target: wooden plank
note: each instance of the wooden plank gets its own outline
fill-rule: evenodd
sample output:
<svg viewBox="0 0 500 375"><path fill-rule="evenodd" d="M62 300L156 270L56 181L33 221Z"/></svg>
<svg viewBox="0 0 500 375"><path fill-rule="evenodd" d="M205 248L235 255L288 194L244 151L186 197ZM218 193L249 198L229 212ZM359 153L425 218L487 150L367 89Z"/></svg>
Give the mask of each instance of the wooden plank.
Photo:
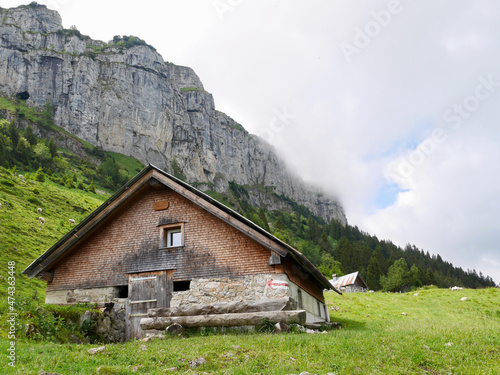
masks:
<svg viewBox="0 0 500 375"><path fill-rule="evenodd" d="M148 280L152 279L156 279L158 277L156 276L147 276L149 277L145 277L131 278L130 281L132 282Z"/></svg>
<svg viewBox="0 0 500 375"><path fill-rule="evenodd" d="M281 256L278 254L272 251L271 250L271 255L269 259L269 265L276 265L281 264Z"/></svg>
<svg viewBox="0 0 500 375"><path fill-rule="evenodd" d="M162 201L154 203L154 207L153 205L155 211L160 211L168 209L169 205L169 201Z"/></svg>
<svg viewBox="0 0 500 375"><path fill-rule="evenodd" d="M153 329L162 330L172 324L176 323L186 327L214 327L253 326L260 325L266 319L275 324L280 322L289 324L294 323L304 325L306 320L306 310L293 310L291 311L273 311L246 313L205 315L172 317L164 317L142 318L140 321L140 325L143 330Z"/></svg>
<svg viewBox="0 0 500 375"><path fill-rule="evenodd" d="M151 299L149 300L145 300L131 301L128 303L133 304L146 303L157 302L157 299Z"/></svg>
<svg viewBox="0 0 500 375"><path fill-rule="evenodd" d="M158 271L158 281L156 287L156 294L158 299L157 306L158 308L162 307L165 308L170 306L171 292L168 291L168 287L169 281L173 285L172 277L173 269L168 271Z"/></svg>
<svg viewBox="0 0 500 375"><path fill-rule="evenodd" d="M128 318L139 317L148 316L148 314L146 313L140 313L138 314L131 314L127 315L130 317Z"/></svg>
<svg viewBox="0 0 500 375"><path fill-rule="evenodd" d="M264 311L281 311L289 309L290 297L283 297L285 298L267 299L242 301L226 302L221 302L209 304L197 304L167 308L157 308L149 309L148 313L150 317L157 317L184 316L207 315L234 313L263 312Z"/></svg>

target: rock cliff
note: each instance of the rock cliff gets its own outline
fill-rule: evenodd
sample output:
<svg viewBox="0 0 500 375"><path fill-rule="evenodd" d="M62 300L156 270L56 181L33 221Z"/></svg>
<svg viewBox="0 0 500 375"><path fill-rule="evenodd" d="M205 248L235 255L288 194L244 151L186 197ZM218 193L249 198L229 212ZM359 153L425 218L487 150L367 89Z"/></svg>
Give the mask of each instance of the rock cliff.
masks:
<svg viewBox="0 0 500 375"><path fill-rule="evenodd" d="M165 62L155 49L137 38L118 38L106 43L82 35L75 29L63 29L61 17L58 13L43 6L28 5L10 9L0 9L0 94L9 97L22 97L29 106L41 107L49 100L55 110L54 119L59 126L78 137L106 150L123 153L171 172L174 161L180 167L188 182L197 184L203 190L225 191L232 180L248 188L251 203L271 209L283 208L288 204L280 196L289 198L327 220L334 218L346 223L342 207L336 199L305 183L291 172L269 144L248 132L227 115L216 110L212 95L205 90L200 80L192 69Z"/></svg>

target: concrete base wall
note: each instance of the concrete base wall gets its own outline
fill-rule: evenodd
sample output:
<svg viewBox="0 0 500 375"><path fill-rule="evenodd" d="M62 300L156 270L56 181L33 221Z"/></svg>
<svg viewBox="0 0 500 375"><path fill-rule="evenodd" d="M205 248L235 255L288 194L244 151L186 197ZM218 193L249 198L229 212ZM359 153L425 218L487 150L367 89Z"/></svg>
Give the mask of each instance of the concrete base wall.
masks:
<svg viewBox="0 0 500 375"><path fill-rule="evenodd" d="M55 290L46 292L46 296L45 303L54 304L64 304L87 303L93 303L102 304L110 302L114 299L118 298L119 294L118 287L108 287L104 288L78 289Z"/></svg>
<svg viewBox="0 0 500 375"><path fill-rule="evenodd" d="M263 298L280 298L288 296L288 288L275 288L269 284L270 280L280 281L288 283L288 279L286 275L282 274L262 274L248 276L241 278L218 278L196 279L191 280L189 291L175 292L174 291L170 306L175 307L181 305L192 304L239 301L244 300L257 300Z"/></svg>
<svg viewBox="0 0 500 375"><path fill-rule="evenodd" d="M302 306L298 306L299 310L301 308L306 310L306 324L310 324L320 322L329 322L328 310L326 306L321 302L310 294L292 282L289 282L289 297L293 298L297 303L301 298L302 302ZM301 296L299 300L299 290L301 294Z"/></svg>

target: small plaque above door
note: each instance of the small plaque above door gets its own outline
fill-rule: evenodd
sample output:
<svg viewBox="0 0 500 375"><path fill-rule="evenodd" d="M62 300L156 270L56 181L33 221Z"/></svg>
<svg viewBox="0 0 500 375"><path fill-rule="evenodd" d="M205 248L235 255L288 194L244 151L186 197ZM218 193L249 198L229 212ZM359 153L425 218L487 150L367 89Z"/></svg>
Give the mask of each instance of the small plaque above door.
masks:
<svg viewBox="0 0 500 375"><path fill-rule="evenodd" d="M167 201L162 201L154 203L154 210L157 211L166 210L169 206L169 202Z"/></svg>

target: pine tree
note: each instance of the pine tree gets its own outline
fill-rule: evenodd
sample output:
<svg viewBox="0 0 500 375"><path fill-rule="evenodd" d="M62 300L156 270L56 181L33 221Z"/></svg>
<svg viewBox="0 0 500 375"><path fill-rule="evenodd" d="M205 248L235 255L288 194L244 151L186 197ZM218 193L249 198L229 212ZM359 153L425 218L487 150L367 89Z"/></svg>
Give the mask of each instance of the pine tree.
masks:
<svg viewBox="0 0 500 375"><path fill-rule="evenodd" d="M29 162L31 154L31 151L30 146L27 140L23 137L20 137L17 143L16 152L16 153L18 160L20 160L23 164L27 166Z"/></svg>
<svg viewBox="0 0 500 375"><path fill-rule="evenodd" d="M258 215L261 220L263 225L263 229L264 229L269 232L270 232L270 229L268 224L268 220L265 213L264 209L261 207L260 206L258 213Z"/></svg>
<svg viewBox="0 0 500 375"><path fill-rule="evenodd" d="M283 219L282 218L282 214L280 213L278 213L278 216L275 225L276 230L282 230L284 227Z"/></svg>
<svg viewBox="0 0 500 375"><path fill-rule="evenodd" d="M57 146L53 138L51 137L48 143L49 152L50 152L52 158L54 158L57 154Z"/></svg>
<svg viewBox="0 0 500 375"><path fill-rule="evenodd" d="M347 274L358 270L353 266L354 261L353 258L354 252L354 248L346 237L343 237L339 240L337 249L334 252L334 258L338 260L341 264L342 270Z"/></svg>
<svg viewBox="0 0 500 375"><path fill-rule="evenodd" d="M31 125L28 125L28 126L25 131L25 137L31 146L35 146L37 143L37 138L34 133L33 129Z"/></svg>
<svg viewBox="0 0 500 375"><path fill-rule="evenodd" d="M381 272L378 262L376 254L376 252L375 251L369 262L367 269L366 278L366 282L369 288L373 290L379 290L381 289L380 278L382 273Z"/></svg>
<svg viewBox="0 0 500 375"><path fill-rule="evenodd" d="M54 114L54 110L49 100L47 100L44 106L44 111L43 109L41 118L42 116L43 125L47 127L50 127L55 124L53 118Z"/></svg>
<svg viewBox="0 0 500 375"><path fill-rule="evenodd" d="M333 253L333 249L328 239L328 235L326 229L322 232L319 242L319 246L322 253L327 253L331 254Z"/></svg>
<svg viewBox="0 0 500 375"><path fill-rule="evenodd" d="M18 144L19 138L20 140L20 135L18 130L14 123L14 121L11 121L9 125L8 134L9 137L12 143L13 148L16 149Z"/></svg>

